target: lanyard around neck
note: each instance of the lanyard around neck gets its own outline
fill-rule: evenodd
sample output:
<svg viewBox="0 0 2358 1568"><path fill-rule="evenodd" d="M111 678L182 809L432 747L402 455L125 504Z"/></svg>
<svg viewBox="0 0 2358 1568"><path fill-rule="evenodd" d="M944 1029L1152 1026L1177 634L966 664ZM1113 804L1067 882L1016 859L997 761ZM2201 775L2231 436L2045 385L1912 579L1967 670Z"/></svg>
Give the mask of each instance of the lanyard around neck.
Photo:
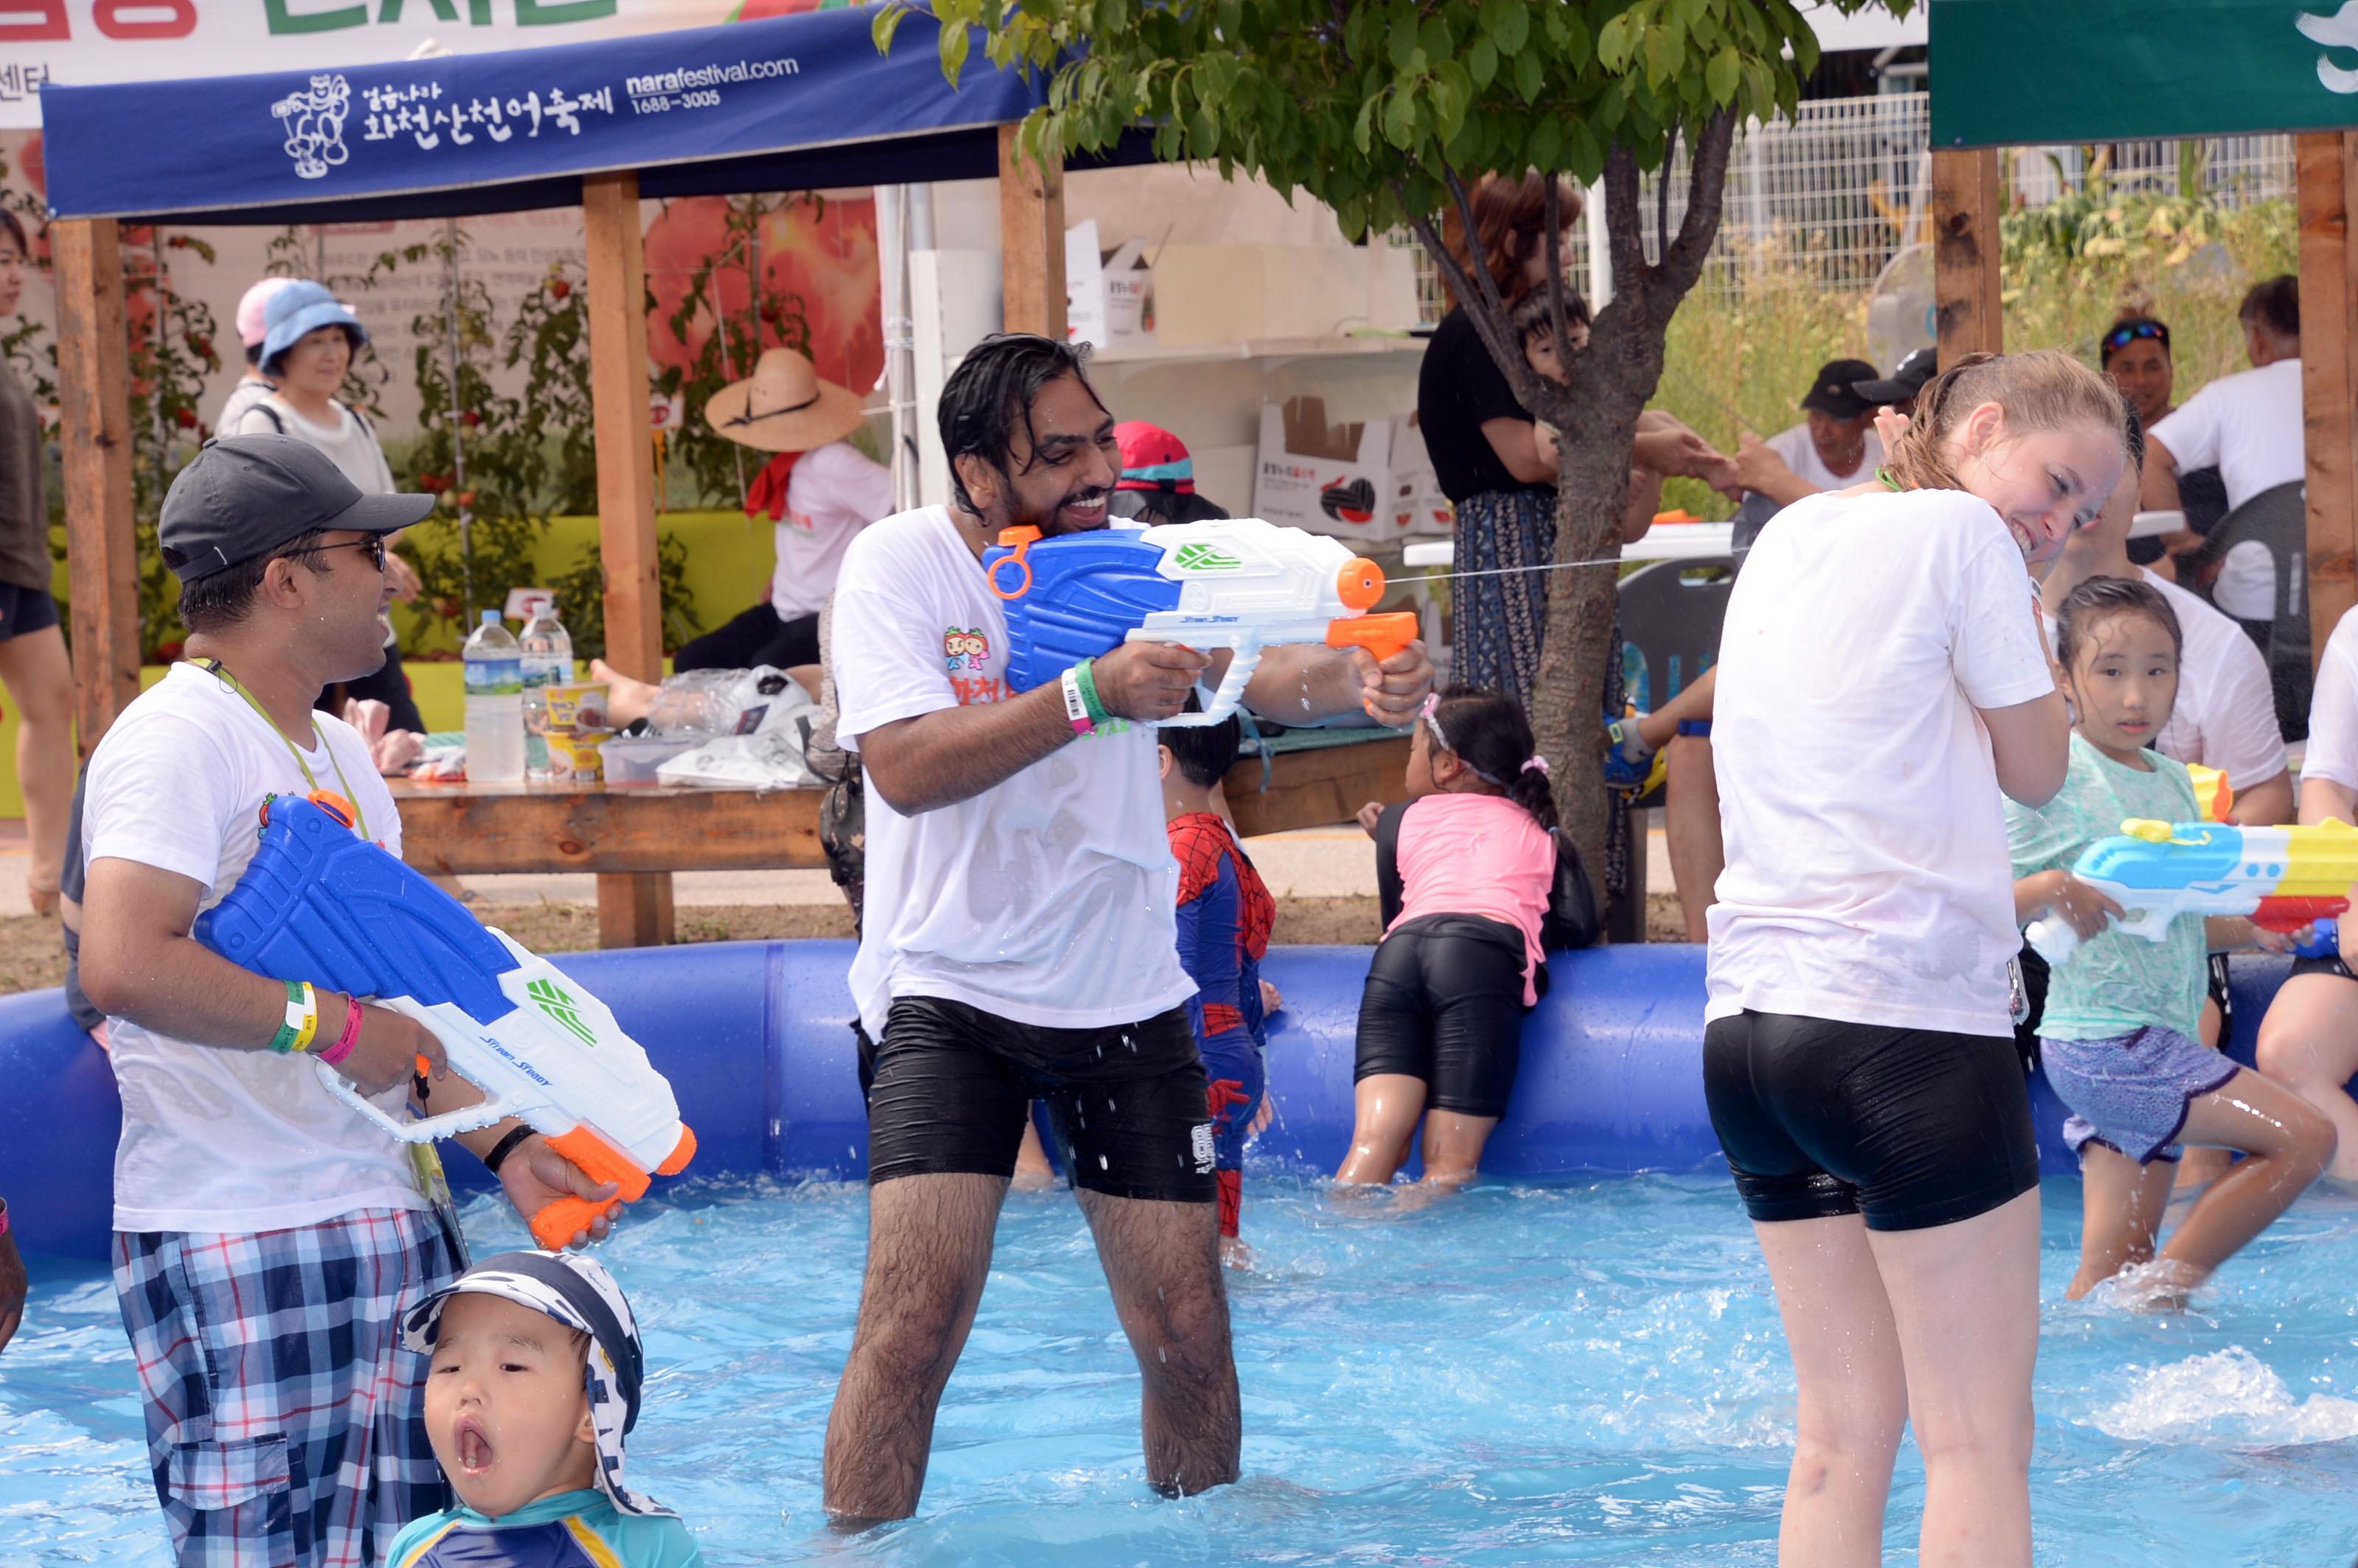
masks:
<svg viewBox="0 0 2358 1568"><path fill-rule="evenodd" d="M197 661L197 665L227 684L281 741L309 788L315 792L320 787L300 751L248 689L218 658ZM319 738L335 772L342 796L354 814L357 834L365 840L370 838L363 809L343 773L331 744L322 733Z"/></svg>

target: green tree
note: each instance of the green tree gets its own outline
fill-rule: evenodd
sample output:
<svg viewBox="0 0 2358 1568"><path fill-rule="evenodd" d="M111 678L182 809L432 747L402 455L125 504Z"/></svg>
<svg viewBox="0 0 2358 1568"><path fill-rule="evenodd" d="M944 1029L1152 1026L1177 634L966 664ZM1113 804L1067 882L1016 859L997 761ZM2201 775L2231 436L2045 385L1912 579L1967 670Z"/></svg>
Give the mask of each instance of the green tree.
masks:
<svg viewBox="0 0 2358 1568"><path fill-rule="evenodd" d="M1407 225L1429 250L1526 409L1564 431L1558 479L1557 561L1615 561L1637 419L1657 388L1670 318L1700 276L1717 232L1732 135L1741 121L1791 114L1818 51L1812 29L1788 0L933 0L943 70L956 81L979 28L989 59L1044 73L1048 101L1022 124L1020 146L1027 157L1103 151L1131 125L1150 126L1159 157L1206 161L1327 203L1354 240ZM1478 251L1469 276L1441 243L1442 213L1454 210L1471 232L1471 193L1480 176L1535 170L1604 185L1615 292L1584 351L1572 351L1565 330L1560 221L1547 223L1551 308L1569 384L1546 383L1529 369ZM1532 719L1542 751L1555 759L1558 803L1575 840L1595 864L1606 831L1600 714L1617 574L1610 565L1553 572ZM1668 166L1682 139L1690 155L1684 216L1650 257L1642 241L1640 177ZM874 24L885 49L911 6L889 0ZM1912 0L1832 0L1844 14L1875 5L1903 15Z"/></svg>

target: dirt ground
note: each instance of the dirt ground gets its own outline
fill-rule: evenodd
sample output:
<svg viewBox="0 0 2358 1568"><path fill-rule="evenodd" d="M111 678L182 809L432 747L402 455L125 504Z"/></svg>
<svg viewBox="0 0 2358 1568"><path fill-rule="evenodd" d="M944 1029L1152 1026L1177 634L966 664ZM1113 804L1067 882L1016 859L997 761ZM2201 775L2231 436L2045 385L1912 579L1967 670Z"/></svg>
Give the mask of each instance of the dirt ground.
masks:
<svg viewBox="0 0 2358 1568"><path fill-rule="evenodd" d="M852 936L849 911L838 905L683 906L676 920L679 942ZM1372 945L1381 934L1376 898L1364 896L1280 899L1272 939L1293 945ZM544 953L590 950L597 946L597 913L590 904L480 904L477 911L487 924L500 926L525 946ZM0 917L0 995L60 984L64 960L55 920L35 916ZM1683 939L1675 900L1664 894L1649 898L1648 940L1676 941Z"/></svg>

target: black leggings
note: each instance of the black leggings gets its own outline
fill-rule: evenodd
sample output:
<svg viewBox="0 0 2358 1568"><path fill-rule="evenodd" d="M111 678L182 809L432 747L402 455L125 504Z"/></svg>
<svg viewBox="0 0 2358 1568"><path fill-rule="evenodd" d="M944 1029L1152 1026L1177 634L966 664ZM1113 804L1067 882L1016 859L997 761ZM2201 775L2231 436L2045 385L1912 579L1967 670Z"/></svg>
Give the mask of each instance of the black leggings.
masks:
<svg viewBox="0 0 2358 1568"><path fill-rule="evenodd" d="M1476 1117L1503 1117L1518 1069L1524 990L1525 944L1521 932L1501 923L1474 916L1444 914L1423 917L1393 930L1377 947L1363 992L1357 1030L1355 1081L1380 1074L1406 1075L1427 1082L1429 1107Z"/></svg>
<svg viewBox="0 0 2358 1568"><path fill-rule="evenodd" d="M818 616L815 613L783 621L766 600L716 630L687 643L678 650L673 665L676 672L707 669L745 669L765 665L780 669L821 663L818 643Z"/></svg>

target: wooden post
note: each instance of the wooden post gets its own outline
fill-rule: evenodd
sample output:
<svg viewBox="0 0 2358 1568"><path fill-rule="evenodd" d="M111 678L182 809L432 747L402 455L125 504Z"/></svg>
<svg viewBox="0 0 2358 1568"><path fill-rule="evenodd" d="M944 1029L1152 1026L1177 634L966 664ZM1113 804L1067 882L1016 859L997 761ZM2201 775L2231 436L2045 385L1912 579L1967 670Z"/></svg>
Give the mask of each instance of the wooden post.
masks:
<svg viewBox="0 0 2358 1568"><path fill-rule="evenodd" d="M85 759L124 708L138 695L140 648L135 535L132 492L125 301L117 225L113 220L58 221L49 230L57 304L61 439L79 745Z"/></svg>
<svg viewBox="0 0 2358 1568"><path fill-rule="evenodd" d="M1064 246L1065 224L1061 159L1053 158L1044 165L1020 159L1016 144L1018 126L1010 124L999 128L999 178L1003 265L1003 319L1005 331L1036 333L1062 341L1066 337L1066 280Z"/></svg>
<svg viewBox="0 0 2358 1568"><path fill-rule="evenodd" d="M608 662L626 676L653 682L664 677L653 470L644 256L637 174L623 172L584 176L583 191L589 322L600 513L600 547L605 577L603 609ZM599 876L600 937L604 946L656 945L672 937L671 879L669 873L618 873Z"/></svg>
<svg viewBox="0 0 2358 1568"><path fill-rule="evenodd" d="M1945 369L1973 351L2002 352L2003 325L1999 281L1999 222L2004 211L1996 150L1987 148L1933 152L1931 178L1934 232L1939 364Z"/></svg>
<svg viewBox="0 0 2358 1568"><path fill-rule="evenodd" d="M2296 136L2302 383L2306 454L2307 571L2313 665L2320 658L2336 622L2358 596L2358 300L2352 292L2358 287L2358 227L2350 221L2358 202L2358 134L2326 132Z"/></svg>

